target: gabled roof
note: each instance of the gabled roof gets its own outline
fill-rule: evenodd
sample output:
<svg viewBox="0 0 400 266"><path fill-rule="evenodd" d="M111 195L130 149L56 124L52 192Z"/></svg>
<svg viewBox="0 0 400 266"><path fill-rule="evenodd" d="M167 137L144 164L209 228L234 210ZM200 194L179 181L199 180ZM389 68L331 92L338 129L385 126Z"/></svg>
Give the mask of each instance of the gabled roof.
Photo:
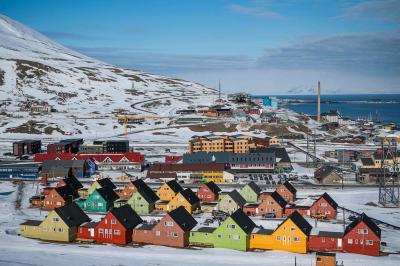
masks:
<svg viewBox="0 0 400 266"><path fill-rule="evenodd" d="M103 179L98 179L97 182L101 187L108 187L112 189L116 189L116 187L114 183L112 182L110 178L101 178Z"/></svg>
<svg viewBox="0 0 400 266"><path fill-rule="evenodd" d="M327 165L326 165L317 169L314 174L315 178L320 179L320 180L323 179L328 176L332 173L336 173L334 167Z"/></svg>
<svg viewBox="0 0 400 266"><path fill-rule="evenodd" d="M325 199L334 209L337 209L338 205L329 194L325 192L316 202L321 198Z"/></svg>
<svg viewBox="0 0 400 266"><path fill-rule="evenodd" d="M246 186L248 186L258 195L260 194L261 190L261 188L253 181L249 182Z"/></svg>
<svg viewBox="0 0 400 266"><path fill-rule="evenodd" d="M285 181L282 185L284 185L291 193L295 194L297 191L294 187L289 181Z"/></svg>
<svg viewBox="0 0 400 266"><path fill-rule="evenodd" d="M200 200L197 196L190 188L187 188L179 193L192 205L196 203L200 202Z"/></svg>
<svg viewBox="0 0 400 266"><path fill-rule="evenodd" d="M20 224L21 225L35 226L39 226L42 222L43 221L35 220L26 220L26 221Z"/></svg>
<svg viewBox="0 0 400 266"><path fill-rule="evenodd" d="M242 210L243 209L238 209L230 216L235 222L245 233L250 234L256 225Z"/></svg>
<svg viewBox="0 0 400 266"><path fill-rule="evenodd" d="M168 213L168 214L177 224L181 229L185 231L189 231L195 227L197 223L197 222L187 210L182 206L181 206L176 209Z"/></svg>
<svg viewBox="0 0 400 266"><path fill-rule="evenodd" d="M67 177L63 179L63 181L66 185L70 185L71 186L76 190L81 189L79 188L83 188L83 186L80 181L76 178L72 176L68 177Z"/></svg>
<svg viewBox="0 0 400 266"><path fill-rule="evenodd" d="M70 227L74 227L78 226L83 223L86 222L90 221L90 219L80 207L75 203L70 203L70 204L57 208L53 209L63 221Z"/></svg>
<svg viewBox="0 0 400 266"><path fill-rule="evenodd" d="M312 227L303 217L299 212L295 211L287 217L278 227L278 228L284 224L288 219L292 220L296 225L305 235L309 236L312 229Z"/></svg>
<svg viewBox="0 0 400 266"><path fill-rule="evenodd" d="M286 200L277 192L275 191L269 195L271 195L271 196L275 201L277 203L281 206L279 207L285 208L285 207L287 204Z"/></svg>
<svg viewBox="0 0 400 266"><path fill-rule="evenodd" d="M160 199L159 198L153 190L141 179L136 179L138 180L131 181L131 182L136 188L140 194L144 197L147 202L152 203L153 203Z"/></svg>
<svg viewBox="0 0 400 266"><path fill-rule="evenodd" d="M143 221L139 215L135 212L129 204L127 204L120 207L111 209L110 211L115 217L126 229L130 229L134 228L139 224L143 222Z"/></svg>
<svg viewBox="0 0 400 266"><path fill-rule="evenodd" d="M72 186L68 185L66 185L59 187L53 189L66 201L71 200L77 198L79 198L79 194L78 193Z"/></svg>
<svg viewBox="0 0 400 266"><path fill-rule="evenodd" d="M318 234L318 236L325 237L331 237L342 238L343 236L343 232L339 232L323 231L319 231Z"/></svg>
<svg viewBox="0 0 400 266"><path fill-rule="evenodd" d="M205 183L204 185L208 187L210 190L216 194L218 194L221 190L218 185L217 185L212 181Z"/></svg>
<svg viewBox="0 0 400 266"><path fill-rule="evenodd" d="M246 205L246 201L236 189L232 191L225 195L229 195L239 206L244 206L245 203Z"/></svg>
<svg viewBox="0 0 400 266"><path fill-rule="evenodd" d="M209 233L213 233L216 229L215 227L200 227L200 228L192 230L192 231L197 232Z"/></svg>
<svg viewBox="0 0 400 266"><path fill-rule="evenodd" d="M113 202L119 198L119 197L114 191L114 190L108 187L102 187L95 190L100 194L102 198L108 202Z"/></svg>
<svg viewBox="0 0 400 266"><path fill-rule="evenodd" d="M351 223L346 227L344 234L345 235L348 233L356 226L361 222L364 222L375 234L377 236L380 238L381 238L381 229L372 221L370 217L369 217L364 213L363 213L359 216Z"/></svg>
<svg viewBox="0 0 400 266"><path fill-rule="evenodd" d="M171 180L165 183L176 193L178 193L184 189L180 186L180 184L175 180Z"/></svg>

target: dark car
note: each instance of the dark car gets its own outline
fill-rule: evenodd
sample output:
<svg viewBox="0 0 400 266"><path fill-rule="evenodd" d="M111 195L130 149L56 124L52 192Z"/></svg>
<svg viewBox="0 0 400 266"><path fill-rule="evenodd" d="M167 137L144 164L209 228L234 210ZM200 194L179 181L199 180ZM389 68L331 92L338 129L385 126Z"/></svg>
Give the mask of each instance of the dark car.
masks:
<svg viewBox="0 0 400 266"><path fill-rule="evenodd" d="M266 213L264 216L264 218L275 218L276 217L275 213Z"/></svg>

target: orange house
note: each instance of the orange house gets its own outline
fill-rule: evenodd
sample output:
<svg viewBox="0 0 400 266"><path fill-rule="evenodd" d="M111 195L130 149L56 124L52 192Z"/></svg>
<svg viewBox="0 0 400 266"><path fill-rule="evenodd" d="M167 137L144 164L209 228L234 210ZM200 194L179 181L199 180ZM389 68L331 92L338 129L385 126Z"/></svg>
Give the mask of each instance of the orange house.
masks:
<svg viewBox="0 0 400 266"><path fill-rule="evenodd" d="M277 188L276 191L281 197L285 199L288 203L293 202L296 200L296 195L297 191L290 182L286 181Z"/></svg>
<svg viewBox="0 0 400 266"><path fill-rule="evenodd" d="M200 200L194 192L189 188L186 189L180 192L168 203L167 208L168 211L171 211L181 206L182 206L191 214L195 211L200 209Z"/></svg>
<svg viewBox="0 0 400 266"><path fill-rule="evenodd" d="M134 193L138 191L138 187L142 187L147 186L142 179L138 179L133 181L132 180L128 182L125 186L118 194L119 195L121 199L127 200L131 198Z"/></svg>
<svg viewBox="0 0 400 266"><path fill-rule="evenodd" d="M79 195L75 189L73 189L70 185L66 185L61 187L57 187L51 190L45 197L43 203L43 208L45 209L52 210L56 208L61 207L73 202L74 199L79 198Z"/></svg>
<svg viewBox="0 0 400 266"><path fill-rule="evenodd" d="M172 180L165 183L160 187L156 193L160 200L163 201L171 201L177 194L183 190L183 188L175 181L177 180Z"/></svg>

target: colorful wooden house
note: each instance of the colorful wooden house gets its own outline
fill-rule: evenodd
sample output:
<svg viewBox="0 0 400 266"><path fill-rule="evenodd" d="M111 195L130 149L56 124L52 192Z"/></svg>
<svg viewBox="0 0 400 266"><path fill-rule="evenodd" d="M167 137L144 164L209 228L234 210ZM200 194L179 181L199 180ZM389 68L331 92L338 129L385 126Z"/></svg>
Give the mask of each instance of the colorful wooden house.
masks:
<svg viewBox="0 0 400 266"><path fill-rule="evenodd" d="M213 232L214 236L214 247L231 249L245 251L249 250L250 242L250 235L252 231L256 226L252 220L240 209L238 209L229 217Z"/></svg>
<svg viewBox="0 0 400 266"><path fill-rule="evenodd" d="M252 181L244 186L240 191L241 196L249 203L253 203L258 202L259 197L260 195L261 189L256 183Z"/></svg>
<svg viewBox="0 0 400 266"><path fill-rule="evenodd" d="M328 219L336 219L337 213L338 204L330 197L330 195L325 192L322 196L321 196L314 202L310 208L310 215L315 215L322 214Z"/></svg>
<svg viewBox="0 0 400 266"><path fill-rule="evenodd" d="M56 186L56 187L60 187L65 185L69 185L77 191L82 188L83 188L83 186L79 180L75 177L74 176L70 176L65 178L64 178L59 181Z"/></svg>
<svg viewBox="0 0 400 266"><path fill-rule="evenodd" d="M160 200L163 201L171 201L179 192L183 190L183 189L176 180L170 180L162 185L158 190L156 193Z"/></svg>
<svg viewBox="0 0 400 266"><path fill-rule="evenodd" d="M125 199L127 200L131 198L133 194L133 193L137 191L137 189L132 180L131 180L124 186L123 190L119 193L118 194L121 199Z"/></svg>
<svg viewBox="0 0 400 266"><path fill-rule="evenodd" d="M82 204L82 208L87 211L94 212L99 212L106 213L112 206L113 208L114 203L118 198L118 196L111 188L107 187L100 187L102 188L95 189L89 196Z"/></svg>
<svg viewBox="0 0 400 266"><path fill-rule="evenodd" d="M363 212L359 217L347 226L344 233L343 242L343 249L345 252L375 256L379 256L380 252L381 229Z"/></svg>
<svg viewBox="0 0 400 266"><path fill-rule="evenodd" d="M297 191L290 182L287 181L283 183L275 190L281 195L281 197L285 199L288 203L293 202L296 200L296 195Z"/></svg>
<svg viewBox="0 0 400 266"><path fill-rule="evenodd" d="M159 199L155 192L141 179L136 179L138 180L132 181L130 182L135 189L136 190L131 196L128 200L127 203L128 204L134 209L136 213L141 214L150 214L155 208L155 204Z"/></svg>
<svg viewBox="0 0 400 266"><path fill-rule="evenodd" d="M260 230L252 234L250 247L254 249L279 250L300 253L307 253L308 249L308 238L312 229L312 227L299 213L295 211L288 217L274 230Z"/></svg>
<svg viewBox="0 0 400 266"><path fill-rule="evenodd" d="M237 190L234 190L230 192L221 196L220 200L217 205L216 208L218 210L223 211L230 214L234 213L237 209L242 209L246 203L246 201L240 194Z"/></svg>
<svg viewBox="0 0 400 266"><path fill-rule="evenodd" d="M195 228L190 232L189 241L190 245L204 247L214 247L214 239L215 237L213 233L216 229L217 228L211 227L198 227L200 228Z"/></svg>
<svg viewBox="0 0 400 266"><path fill-rule="evenodd" d="M201 209L200 208L200 200L197 196L190 188L186 188L178 193L172 200L168 203L167 210L171 211L181 206L185 207L186 210L191 214L196 211Z"/></svg>
<svg viewBox="0 0 400 266"><path fill-rule="evenodd" d="M112 182L110 178L104 178L96 180L89 186L87 193L89 195L95 190L99 188L107 187L113 190L117 188L113 182Z"/></svg>
<svg viewBox="0 0 400 266"><path fill-rule="evenodd" d="M53 188L45 197L42 206L44 209L51 210L55 208L61 207L71 203L76 199L80 197L76 190L69 185L63 185L65 186Z"/></svg>
<svg viewBox="0 0 400 266"><path fill-rule="evenodd" d="M258 210L257 215L259 216L272 215L272 213L275 218L280 218L284 216L285 212L285 207L287 204L286 200L278 193L275 191L271 193L263 193L261 198L261 202L258 206Z"/></svg>
<svg viewBox="0 0 400 266"><path fill-rule="evenodd" d="M150 244L167 246L176 247L186 247L189 243L189 235L191 230L196 226L197 222L183 206L182 206L168 213L156 224L149 224L145 223L139 226L133 230L133 241L139 243L146 243Z"/></svg>
<svg viewBox="0 0 400 266"><path fill-rule="evenodd" d="M52 241L71 242L75 240L77 235L77 229L80 224L90 221L90 219L82 210L79 206L73 203L57 208L50 212L48 216L42 221L29 220L21 224L20 225L20 235L26 237Z"/></svg>
<svg viewBox="0 0 400 266"><path fill-rule="evenodd" d="M143 221L131 207L130 205L125 205L118 208L112 208L106 215L95 227L95 238L96 242L103 243L110 243L114 244L125 245L132 242L132 237L133 229L138 225L142 223Z"/></svg>
<svg viewBox="0 0 400 266"><path fill-rule="evenodd" d="M218 200L219 194L219 192L222 190L212 181L206 183L200 187L199 188L196 194L197 194L198 198L203 202L214 202Z"/></svg>

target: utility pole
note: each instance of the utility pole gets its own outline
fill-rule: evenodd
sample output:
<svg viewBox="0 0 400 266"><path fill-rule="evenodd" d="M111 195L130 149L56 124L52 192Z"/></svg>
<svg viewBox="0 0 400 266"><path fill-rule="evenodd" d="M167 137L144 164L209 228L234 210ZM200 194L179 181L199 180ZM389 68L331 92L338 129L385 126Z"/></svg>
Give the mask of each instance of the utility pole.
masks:
<svg viewBox="0 0 400 266"><path fill-rule="evenodd" d="M320 111L321 111L320 108L320 81L318 81L318 85L317 92L318 96L317 97L317 122L319 123L321 122Z"/></svg>

